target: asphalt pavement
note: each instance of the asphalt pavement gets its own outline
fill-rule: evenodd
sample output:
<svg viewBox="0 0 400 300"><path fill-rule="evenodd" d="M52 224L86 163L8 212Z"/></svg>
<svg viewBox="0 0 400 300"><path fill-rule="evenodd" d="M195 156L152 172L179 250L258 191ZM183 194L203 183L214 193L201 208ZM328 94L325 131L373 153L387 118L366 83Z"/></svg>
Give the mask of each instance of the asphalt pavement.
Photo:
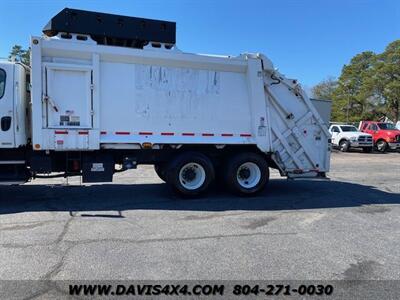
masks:
<svg viewBox="0 0 400 300"><path fill-rule="evenodd" d="M255 198L238 198L216 187L206 198L185 200L176 197L156 175L151 166L142 166L135 170L116 175L115 182L110 184L80 185L79 178L69 179L36 180L22 186L0 187L0 279L16 280L27 279L62 280L67 279L141 280L184 279L230 280L273 279L321 280L362 279L400 279L400 153L374 154L336 152L332 154L330 181L293 181L280 178L275 172L265 192Z"/></svg>

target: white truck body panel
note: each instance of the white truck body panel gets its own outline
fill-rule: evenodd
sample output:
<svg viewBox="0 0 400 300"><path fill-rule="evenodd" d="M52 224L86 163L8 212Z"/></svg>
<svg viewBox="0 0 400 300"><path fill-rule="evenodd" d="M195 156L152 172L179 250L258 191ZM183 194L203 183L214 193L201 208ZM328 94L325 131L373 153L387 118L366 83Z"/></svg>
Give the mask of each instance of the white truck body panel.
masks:
<svg viewBox="0 0 400 300"><path fill-rule="evenodd" d="M74 34L71 39L32 37L32 142L34 150L78 151L108 148L140 148L146 141L157 147L167 144L255 145L263 152L270 153L283 175L291 177L309 177L329 170L330 147L329 143L330 135L323 121L307 96L296 81L288 79L274 69L270 61L263 55L248 54L235 57L220 57L183 53L175 48L170 50L153 48L139 49L98 45L89 38L85 41L77 40Z"/></svg>

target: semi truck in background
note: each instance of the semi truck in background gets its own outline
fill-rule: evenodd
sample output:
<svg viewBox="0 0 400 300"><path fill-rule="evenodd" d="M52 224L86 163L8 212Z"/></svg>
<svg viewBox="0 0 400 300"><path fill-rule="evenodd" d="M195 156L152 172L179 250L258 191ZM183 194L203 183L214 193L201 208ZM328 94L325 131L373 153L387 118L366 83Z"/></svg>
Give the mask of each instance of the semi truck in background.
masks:
<svg viewBox="0 0 400 300"><path fill-rule="evenodd" d="M250 195L261 191L269 180L269 168L277 169L281 175L290 178L323 178L329 170L330 156L330 135L327 125L297 81L286 77L276 70L266 55L248 53L237 56L218 56L184 53L175 46L175 23L71 9L66 8L52 18L43 31L44 35L31 37L31 67L17 62L0 62L0 184L18 184L37 178L82 176L82 182L111 182L115 173L131 169L140 164L153 164L158 175L182 195L195 196L205 192L218 175L228 189L236 193Z"/></svg>

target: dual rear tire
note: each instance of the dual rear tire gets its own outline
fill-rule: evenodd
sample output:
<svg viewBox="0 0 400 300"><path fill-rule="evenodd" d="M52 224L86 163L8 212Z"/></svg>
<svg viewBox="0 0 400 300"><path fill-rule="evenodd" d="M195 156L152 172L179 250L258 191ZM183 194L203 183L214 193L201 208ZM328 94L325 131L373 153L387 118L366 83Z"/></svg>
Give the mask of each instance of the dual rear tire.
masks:
<svg viewBox="0 0 400 300"><path fill-rule="evenodd" d="M209 158L202 153L192 152L187 152L180 155L170 162L166 171L167 174L166 178L166 182L171 185L177 193L187 197L192 197L200 195L206 192L213 181L215 177L215 173L213 165Z"/></svg>
<svg viewBox="0 0 400 300"><path fill-rule="evenodd" d="M225 167L222 171L225 186L233 193L241 195L253 195L261 192L269 181L269 170L267 162L261 155L249 152L251 153L242 153L231 157L225 162Z"/></svg>
<svg viewBox="0 0 400 300"><path fill-rule="evenodd" d="M194 197L205 193L210 187L215 180L216 174L212 161L204 154L197 152L188 152L180 154L167 164L159 164L155 166L155 170L159 177L173 187L176 192L185 197ZM263 190L269 179L269 172L268 165L265 159L262 155L250 152L230 155L223 164L219 165L218 175L222 179L222 183L233 193L241 195L253 195Z"/></svg>

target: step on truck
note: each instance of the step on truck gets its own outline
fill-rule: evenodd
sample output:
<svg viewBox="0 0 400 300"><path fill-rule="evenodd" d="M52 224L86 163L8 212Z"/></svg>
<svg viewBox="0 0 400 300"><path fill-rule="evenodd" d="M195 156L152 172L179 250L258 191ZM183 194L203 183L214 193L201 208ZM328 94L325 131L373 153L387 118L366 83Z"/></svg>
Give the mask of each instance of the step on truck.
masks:
<svg viewBox="0 0 400 300"><path fill-rule="evenodd" d="M269 59L261 54L244 54L237 56L219 56L185 53L177 48L175 38L176 23L172 22L129 17L70 9L64 9L50 20L43 30L43 36L31 36L31 67L17 62L0 62L0 183L5 184L23 183L38 178L82 176L82 183L113 181L113 174L134 168L140 164L153 164L159 177L184 196L194 196L205 192L218 177L230 191L241 194L253 194L261 191L268 181L270 168L277 169L281 175L290 178L324 178L329 169L330 151L330 135L327 126L297 81L287 78L276 70Z"/></svg>

